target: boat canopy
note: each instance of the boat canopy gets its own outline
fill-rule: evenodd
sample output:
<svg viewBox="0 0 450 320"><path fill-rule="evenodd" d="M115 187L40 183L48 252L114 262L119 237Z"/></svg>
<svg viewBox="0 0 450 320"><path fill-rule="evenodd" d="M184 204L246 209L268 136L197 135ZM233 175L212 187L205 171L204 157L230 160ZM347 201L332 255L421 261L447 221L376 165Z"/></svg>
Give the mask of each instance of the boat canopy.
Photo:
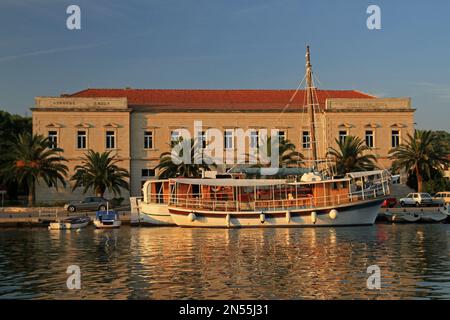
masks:
<svg viewBox="0 0 450 320"><path fill-rule="evenodd" d="M176 183L185 184L197 185L218 186L246 187L263 186L267 186L287 184L285 179L199 179L181 178L178 179L173 179Z"/></svg>
<svg viewBox="0 0 450 320"><path fill-rule="evenodd" d="M359 178L376 175L382 175L382 174L387 172L387 170L376 170L372 171L367 171L355 172L347 173L347 177L348 176L355 179L355 178Z"/></svg>
<svg viewBox="0 0 450 320"><path fill-rule="evenodd" d="M290 185L304 185L323 184L327 183L346 182L352 179L349 177L344 177L346 178L332 179L326 179L315 181L305 181L293 182L289 182Z"/></svg>
<svg viewBox="0 0 450 320"><path fill-rule="evenodd" d="M96 218L99 219L100 217L104 220L114 220L118 214L116 211L110 210L108 211L97 211L96 214Z"/></svg>
<svg viewBox="0 0 450 320"><path fill-rule="evenodd" d="M258 168L240 167L236 167L229 170L229 173L243 173L249 175L272 175L281 176L302 175L308 173L313 172L313 168Z"/></svg>

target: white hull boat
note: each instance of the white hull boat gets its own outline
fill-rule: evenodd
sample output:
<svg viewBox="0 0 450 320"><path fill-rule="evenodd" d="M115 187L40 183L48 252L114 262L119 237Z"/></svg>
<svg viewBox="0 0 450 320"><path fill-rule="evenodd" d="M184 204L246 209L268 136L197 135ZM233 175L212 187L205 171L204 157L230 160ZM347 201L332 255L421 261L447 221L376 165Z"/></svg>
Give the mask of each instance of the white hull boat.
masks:
<svg viewBox="0 0 450 320"><path fill-rule="evenodd" d="M319 104L312 77L312 67L310 61L310 50L307 46L306 61L306 102L305 109L308 113L310 132L311 153L307 158L312 164L310 168L260 168L259 177L265 176L269 179L246 179L243 175L226 177L222 175L211 178L205 175L200 179L181 178L149 181L144 184L142 204L138 207L148 221L160 224L167 224L171 222L183 227L216 227L229 228L252 227L307 227L372 225L375 221L382 203L389 194L389 183L391 176L386 170L348 173L344 176L334 177L326 159L318 159L317 141L315 115ZM282 174L276 169L306 169L298 174ZM279 179L273 176L277 171L277 177L285 176L291 179ZM170 215L171 221L167 216L167 210Z"/></svg>
<svg viewBox="0 0 450 320"><path fill-rule="evenodd" d="M118 228L121 226L121 222L120 220L112 221L99 221L95 220L94 223L95 227L98 229L107 229Z"/></svg>
<svg viewBox="0 0 450 320"><path fill-rule="evenodd" d="M118 212L110 210L105 210L107 211L98 211L96 214L96 219L94 220L94 224L96 228L101 229L108 229L119 228L121 225L121 221L120 221Z"/></svg>
<svg viewBox="0 0 450 320"><path fill-rule="evenodd" d="M168 209L168 204L170 196L169 180L149 180L143 184L143 199L138 201L137 212L132 222L134 224L139 224L157 226L171 226L175 225Z"/></svg>
<svg viewBox="0 0 450 320"><path fill-rule="evenodd" d="M175 225L169 212L167 204L142 203L140 208L139 217L141 224L158 225Z"/></svg>
<svg viewBox="0 0 450 320"><path fill-rule="evenodd" d="M385 171L351 173L346 178L289 183L285 180L265 179L177 179L170 180L172 192L168 208L173 221L179 226L186 227L215 227L230 228L253 227L306 227L339 226L372 225L376 219L383 201L389 194L388 180ZM364 181L371 181L371 186L364 190L360 190L355 183L357 179Z"/></svg>
<svg viewBox="0 0 450 320"><path fill-rule="evenodd" d="M50 223L49 227L49 230L76 230L88 226L91 220L89 217L74 217L63 220L64 221L54 222Z"/></svg>
<svg viewBox="0 0 450 320"><path fill-rule="evenodd" d="M285 210L265 212L216 212L213 214L207 211L171 210L172 218L177 225L185 227L213 227L230 228L253 227L309 227L371 225L374 223L381 205L384 199L379 200L373 200L362 203L324 208L317 210L308 209L298 210Z"/></svg>

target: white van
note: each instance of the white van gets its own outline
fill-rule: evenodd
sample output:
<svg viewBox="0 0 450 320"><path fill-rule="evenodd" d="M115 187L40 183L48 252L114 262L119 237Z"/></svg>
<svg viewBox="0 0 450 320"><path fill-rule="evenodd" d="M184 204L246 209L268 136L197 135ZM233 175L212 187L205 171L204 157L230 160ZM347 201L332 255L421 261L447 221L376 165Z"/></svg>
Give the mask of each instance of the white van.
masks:
<svg viewBox="0 0 450 320"><path fill-rule="evenodd" d="M446 192L440 192L436 193L434 197L433 196L433 201L436 202L440 202L444 204L450 204L450 192L444 191Z"/></svg>

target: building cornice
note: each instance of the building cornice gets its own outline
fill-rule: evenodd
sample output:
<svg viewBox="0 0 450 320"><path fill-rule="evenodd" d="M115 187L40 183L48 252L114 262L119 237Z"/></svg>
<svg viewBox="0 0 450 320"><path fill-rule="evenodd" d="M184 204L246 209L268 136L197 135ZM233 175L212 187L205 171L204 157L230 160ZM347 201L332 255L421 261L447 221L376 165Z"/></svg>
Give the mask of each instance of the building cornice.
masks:
<svg viewBox="0 0 450 320"><path fill-rule="evenodd" d="M47 107L45 108L39 107L37 108L31 108L29 109L33 112L50 112L48 111L57 112L115 112L130 113L133 111L131 108L123 109L119 109L99 108L53 108Z"/></svg>
<svg viewBox="0 0 450 320"><path fill-rule="evenodd" d="M393 113L398 112L413 113L417 110L415 109L405 109L401 108L401 109L354 109L333 109L335 110L330 109L323 111L326 113L350 113L348 112L357 113L374 113L372 112L380 113Z"/></svg>

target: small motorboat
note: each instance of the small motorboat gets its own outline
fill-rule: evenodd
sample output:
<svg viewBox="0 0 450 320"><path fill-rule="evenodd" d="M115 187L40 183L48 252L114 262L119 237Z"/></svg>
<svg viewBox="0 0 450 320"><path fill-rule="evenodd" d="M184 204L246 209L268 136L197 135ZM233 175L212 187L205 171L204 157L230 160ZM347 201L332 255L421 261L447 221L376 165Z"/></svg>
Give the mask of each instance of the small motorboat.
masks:
<svg viewBox="0 0 450 320"><path fill-rule="evenodd" d="M448 204L444 206L439 208L439 212L447 216L447 220L450 220L450 204Z"/></svg>
<svg viewBox="0 0 450 320"><path fill-rule="evenodd" d="M448 216L445 214L441 212L423 212L420 216L420 222L433 223L437 223L442 222L447 219Z"/></svg>
<svg viewBox="0 0 450 320"><path fill-rule="evenodd" d="M106 210L104 211L97 211L96 213L96 217L94 221L94 224L96 228L102 229L119 228L121 225L121 221L120 221L118 212L117 212L113 210Z"/></svg>
<svg viewBox="0 0 450 320"><path fill-rule="evenodd" d="M390 222L397 223L413 223L419 221L420 217L417 213L403 212L394 213L389 211L384 213L384 217Z"/></svg>
<svg viewBox="0 0 450 320"><path fill-rule="evenodd" d="M90 217L71 217L58 222L54 222L50 223L49 227L49 230L67 230L80 229L86 227L91 221Z"/></svg>

